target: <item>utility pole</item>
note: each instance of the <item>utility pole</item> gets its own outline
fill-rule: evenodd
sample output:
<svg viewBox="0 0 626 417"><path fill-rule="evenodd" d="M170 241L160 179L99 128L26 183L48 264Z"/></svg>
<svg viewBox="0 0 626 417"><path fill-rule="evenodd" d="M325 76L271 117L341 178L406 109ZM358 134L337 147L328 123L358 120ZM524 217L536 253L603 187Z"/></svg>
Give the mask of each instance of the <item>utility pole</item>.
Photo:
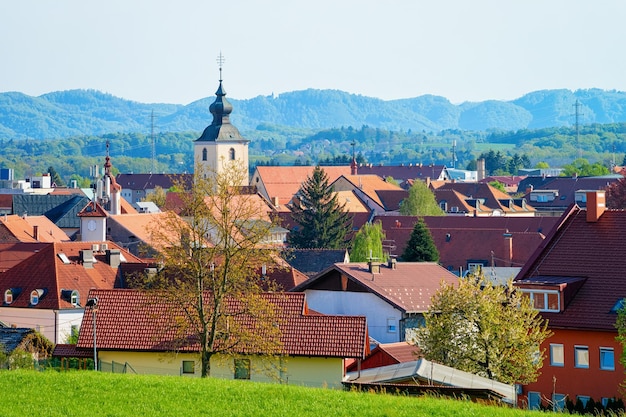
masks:
<svg viewBox="0 0 626 417"><path fill-rule="evenodd" d="M154 125L154 112L152 109L151 116L151 156L152 168L151 173L154 174L156 173L156 151L155 146Z"/></svg>
<svg viewBox="0 0 626 417"><path fill-rule="evenodd" d="M456 160L457 160L456 155L456 140L453 140L452 145L452 166L453 170L455 168Z"/></svg>
<svg viewBox="0 0 626 417"><path fill-rule="evenodd" d="M583 115L579 112L580 104L578 100L579 99L577 99L574 105L575 109L575 117L576 139L576 144L578 151L578 158L582 158L582 151L580 145L580 134L579 121L579 117Z"/></svg>

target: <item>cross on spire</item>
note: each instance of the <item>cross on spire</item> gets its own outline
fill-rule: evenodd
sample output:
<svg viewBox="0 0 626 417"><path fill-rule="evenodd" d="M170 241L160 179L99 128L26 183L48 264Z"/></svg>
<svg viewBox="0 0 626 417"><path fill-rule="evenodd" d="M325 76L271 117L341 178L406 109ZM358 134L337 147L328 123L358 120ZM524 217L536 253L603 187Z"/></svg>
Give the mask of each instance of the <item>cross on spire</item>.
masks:
<svg viewBox="0 0 626 417"><path fill-rule="evenodd" d="M220 78L220 83L222 80L222 68L225 61L225 57L223 55L221 51L220 52L216 60L219 66Z"/></svg>

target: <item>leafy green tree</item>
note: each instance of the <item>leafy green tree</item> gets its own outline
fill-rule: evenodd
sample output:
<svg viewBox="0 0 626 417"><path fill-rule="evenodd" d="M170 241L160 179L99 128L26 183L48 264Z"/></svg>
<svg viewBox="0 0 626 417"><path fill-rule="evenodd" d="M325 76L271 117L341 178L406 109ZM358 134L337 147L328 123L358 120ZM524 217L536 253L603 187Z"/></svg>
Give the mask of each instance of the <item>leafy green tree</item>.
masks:
<svg viewBox="0 0 626 417"><path fill-rule="evenodd" d="M598 162L590 164L588 160L584 158L577 158L570 164L563 165L562 176L596 176L607 175L610 173L609 169L605 166Z"/></svg>
<svg viewBox="0 0 626 417"><path fill-rule="evenodd" d="M327 176L323 169L318 165L304 183L293 203L292 216L299 226L290 232L288 242L292 247L301 248L318 248L337 249L346 247L346 235L351 228L352 220L350 214L345 211L345 205L340 205L332 189L329 185Z"/></svg>
<svg viewBox="0 0 626 417"><path fill-rule="evenodd" d="M426 326L416 331L414 340L427 359L508 384L533 382L538 378L545 352L539 350L541 343L552 334L547 328L547 323L532 306L529 299L513 287L511 280L506 286L494 285L483 276L470 276L459 280L458 285L444 284L433 298L429 309L425 316Z"/></svg>
<svg viewBox="0 0 626 417"><path fill-rule="evenodd" d="M269 283L255 278L261 265L275 265L274 260L279 256L277 248L268 247L266 241L274 225L268 218L267 207L252 194L245 193L242 187L238 187L247 176L246 168L239 164L231 163L218 173L209 176L201 166L196 167L192 187L179 195L182 212L188 221L183 221L171 211L150 226L150 238L160 249L157 258L164 268L158 273L139 283L141 288L157 290L164 297L181 306L185 315L174 323L176 334L196 336L200 346L201 376L208 377L211 371L211 358L215 355L234 356L241 353L243 343L248 350L271 356L279 350L280 331L272 304L261 295ZM254 329L237 324L236 315L246 315L265 318L257 321ZM236 311L227 306L238 304L241 308Z"/></svg>
<svg viewBox="0 0 626 417"><path fill-rule="evenodd" d="M617 317L616 321L615 326L618 332L616 339L622 346L622 351L619 360L622 365L626 368L626 299L622 299L621 303L621 307L617 311ZM622 387L626 389L626 381L622 383Z"/></svg>
<svg viewBox="0 0 626 417"><path fill-rule="evenodd" d="M401 257L401 260L405 262L437 262L439 259L439 253L435 245L429 230L421 217L415 224L409 239Z"/></svg>
<svg viewBox="0 0 626 417"><path fill-rule="evenodd" d="M441 216L445 214L438 204L433 193L426 184L425 182L416 179L409 190L409 195L400 204L400 213L404 215L418 216Z"/></svg>
<svg viewBox="0 0 626 417"><path fill-rule="evenodd" d="M147 201L152 202L158 207L162 209L166 206L166 192L163 188L159 186L155 186L154 190L146 195L143 201Z"/></svg>
<svg viewBox="0 0 626 417"><path fill-rule="evenodd" d="M374 259L383 260L386 256L386 255L383 249L383 241L385 237L381 222L369 223L370 222L364 224L356 234L353 240L352 249L350 256L351 262L365 262Z"/></svg>
<svg viewBox="0 0 626 417"><path fill-rule="evenodd" d="M550 168L550 166L547 162L541 161L537 163L534 168L541 169L546 169Z"/></svg>
<svg viewBox="0 0 626 417"><path fill-rule="evenodd" d="M502 192L506 193L506 190L504 184L500 183L502 182L496 181L495 180L488 183L490 185L495 188Z"/></svg>

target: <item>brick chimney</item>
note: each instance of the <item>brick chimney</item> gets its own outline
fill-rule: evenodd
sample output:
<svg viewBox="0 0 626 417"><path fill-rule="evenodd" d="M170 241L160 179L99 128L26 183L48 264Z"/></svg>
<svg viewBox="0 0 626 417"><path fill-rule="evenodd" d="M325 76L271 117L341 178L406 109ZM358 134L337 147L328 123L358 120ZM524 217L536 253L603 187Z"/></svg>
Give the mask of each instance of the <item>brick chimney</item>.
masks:
<svg viewBox="0 0 626 417"><path fill-rule="evenodd" d="M605 191L601 190L596 191L590 191L586 193L587 201L587 214L586 218L587 222L597 222L606 209L606 200Z"/></svg>
<svg viewBox="0 0 626 417"><path fill-rule="evenodd" d="M36 241L38 241L39 240L38 225L34 225L33 228L33 236Z"/></svg>

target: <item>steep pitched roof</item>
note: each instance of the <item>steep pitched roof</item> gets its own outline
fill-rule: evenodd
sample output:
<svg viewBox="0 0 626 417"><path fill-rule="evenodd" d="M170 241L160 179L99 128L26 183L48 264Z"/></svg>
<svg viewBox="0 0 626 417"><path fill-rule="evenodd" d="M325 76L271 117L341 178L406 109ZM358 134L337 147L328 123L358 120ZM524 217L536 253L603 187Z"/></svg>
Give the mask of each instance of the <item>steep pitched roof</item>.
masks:
<svg viewBox="0 0 626 417"><path fill-rule="evenodd" d="M66 292L76 290L79 295L79 305L84 305L89 290L93 288L114 288L118 274L118 268L109 266L106 253L100 252L93 253L94 263L81 262L81 251L85 250L90 251L93 247L91 242L58 242L50 243L8 270L0 275L0 291L3 295L6 290L10 289L14 292L11 307L27 307L41 309L62 309L75 308ZM141 260L135 257L114 243L107 241L108 249L120 249L125 261L141 263ZM39 301L36 305L30 305L30 293L35 290L41 290Z"/></svg>
<svg viewBox="0 0 626 417"><path fill-rule="evenodd" d="M386 181L382 178L376 175L342 175L330 184L334 187L334 191L339 191L354 190L364 194L360 199L370 199L376 202L379 206L384 207L385 206L378 193L380 191L394 191L398 193L407 193L396 185Z"/></svg>
<svg viewBox="0 0 626 417"><path fill-rule="evenodd" d="M83 209L90 200L84 195L73 194L67 195L40 195L18 194L13 196L13 213L19 215L44 215L61 228L80 228L80 221L77 215L79 211Z"/></svg>
<svg viewBox="0 0 626 417"><path fill-rule="evenodd" d="M439 203L442 199L439 193L444 190L451 190L456 192L465 196L465 202L472 207L472 210L481 211L491 211L498 210L506 214L526 212L535 212L534 208L527 205L522 206L515 203L511 196L486 183L472 182L448 182L444 183L431 183L434 193Z"/></svg>
<svg viewBox="0 0 626 417"><path fill-rule="evenodd" d="M137 190L150 190L159 187L166 190L178 183L181 182L187 186L191 185L193 178L193 174L121 174L121 173L116 176L117 183L124 189Z"/></svg>
<svg viewBox="0 0 626 417"><path fill-rule="evenodd" d="M0 238L3 237L2 241L39 242L70 241L70 238L65 233L45 216L27 216L23 217L14 215L0 217L0 229L4 229L7 233L1 233Z"/></svg>
<svg viewBox="0 0 626 417"><path fill-rule="evenodd" d="M626 279L624 275L626 268L626 241L623 237L626 233L626 210L605 210L597 222L588 222L586 218L587 210L575 206L563 214L560 224L546 239L523 268L516 278L516 285L539 284L551 281L555 284L575 283L579 288L569 303L566 303L564 311L557 313L541 313L549 322L549 327L609 331L615 331L616 314L611 311L618 301L626 297Z"/></svg>
<svg viewBox="0 0 626 417"><path fill-rule="evenodd" d="M280 205L287 204L299 190L308 177L312 175L315 166L257 166L253 177L257 182L250 185L258 186L260 193L265 196L268 200L274 202L276 199ZM328 177L329 184L333 183L340 175L350 175L350 166L323 166L322 168Z"/></svg>
<svg viewBox="0 0 626 417"><path fill-rule="evenodd" d="M35 243L31 242L27 243L21 242L15 242L11 243L0 243L0 273L7 271L27 258L39 252L42 248L46 247L48 243L39 242Z"/></svg>
<svg viewBox="0 0 626 417"><path fill-rule="evenodd" d="M312 277L336 263L341 262L349 261L349 257L346 249L291 249L282 253L286 261L292 266L307 276Z"/></svg>
<svg viewBox="0 0 626 417"><path fill-rule="evenodd" d="M172 350L172 341L180 338L177 327L171 326L172 320L183 316L180 306L154 292L143 292L135 290L92 290L89 297L98 297L98 310L96 316L96 325L98 330L97 347L102 350L155 351L165 351ZM308 315L304 294L282 293L264 293L263 297L275 306L279 314L279 326L281 331L282 353L294 356L316 356L350 358L363 358L368 350L368 341L365 317ZM84 314L77 347L81 349L93 348L92 331L92 314ZM182 337L189 342L181 347L181 351L196 352L200 350L194 334L189 334ZM243 325L253 325L254 319L246 315L242 315L237 318ZM226 309L236 311L237 301L231 300L226 303ZM242 346L241 353L255 353L246 351L246 347Z"/></svg>
<svg viewBox="0 0 626 417"><path fill-rule="evenodd" d="M391 166L371 165L359 165L357 173L365 175L373 174L383 178L391 177L400 182L415 179L420 179L424 180L429 177L432 180L442 180L447 179L446 167L443 165L430 165L414 164L398 166Z"/></svg>
<svg viewBox="0 0 626 417"><path fill-rule="evenodd" d="M527 190L520 190L526 193L524 197L528 203L537 209L542 210L552 210L563 211L572 204L576 204L580 207L586 207L586 201L582 200L576 200L576 192L584 194L585 191L600 190L604 190L611 184L622 177L619 175L604 177L555 177L539 186L534 187L529 193ZM556 197L547 201L536 201L531 197L538 192L553 190Z"/></svg>
<svg viewBox="0 0 626 417"><path fill-rule="evenodd" d="M411 313L427 311L431 303L431 298L440 287L442 281L455 286L459 278L436 263L424 262L397 262L395 269L384 265L380 265L380 273L371 273L367 263L335 264L315 277L296 287L292 291L300 292L309 289L342 290L342 277L346 277L348 281L346 289L356 291L369 291L401 310Z"/></svg>

